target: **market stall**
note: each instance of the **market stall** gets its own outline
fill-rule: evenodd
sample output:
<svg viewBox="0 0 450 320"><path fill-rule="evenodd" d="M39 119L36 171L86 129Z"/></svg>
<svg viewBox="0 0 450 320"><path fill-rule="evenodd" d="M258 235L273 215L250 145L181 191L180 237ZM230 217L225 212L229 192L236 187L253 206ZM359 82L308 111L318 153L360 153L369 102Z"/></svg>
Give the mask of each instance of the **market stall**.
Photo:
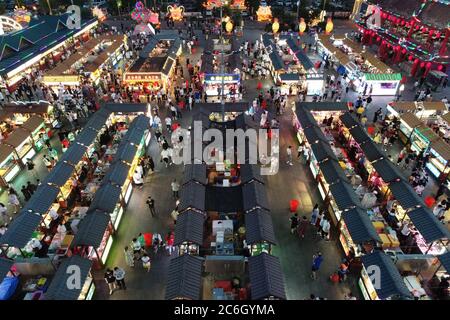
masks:
<svg viewBox="0 0 450 320"><path fill-rule="evenodd" d="M430 150L430 156L426 166L430 171L433 175L435 177L440 181L444 181L449 178L450 170L449 164L450 160L450 145L442 139L440 138L431 143Z"/></svg>
<svg viewBox="0 0 450 320"><path fill-rule="evenodd" d="M399 131L399 137L401 140L405 145L409 144L411 136L412 136L414 129L423 125L422 121L417 118L418 117L413 114L415 113L407 112L405 113L400 115Z"/></svg>
<svg viewBox="0 0 450 320"><path fill-rule="evenodd" d="M439 136L430 128L424 125L414 128L410 138L411 142L411 150L418 154L423 151L423 152L427 152L431 145L431 143L439 139Z"/></svg>
<svg viewBox="0 0 450 320"><path fill-rule="evenodd" d="M411 299L412 295L405 284L398 270L390 257L384 253L379 251L376 251L372 253L361 257L363 265L361 272L361 276L358 282L360 288L366 300L378 300ZM370 276L375 272L379 277Z"/></svg>
<svg viewBox="0 0 450 320"><path fill-rule="evenodd" d="M30 133L33 142L34 148L37 152L41 151L44 146L44 142L41 138L40 135L44 133L48 133L49 129L47 128L46 127L45 121L42 117L35 115L33 115L21 126Z"/></svg>
<svg viewBox="0 0 450 320"><path fill-rule="evenodd" d="M53 106L50 102L43 100L28 102L30 101L13 101L5 103L2 108L3 108L2 112L5 117L4 124L1 124L0 126L4 131L4 125L8 124L12 127L19 126L28 120L31 116L35 115L44 118L45 122L49 127L53 128L57 128L61 125L56 117Z"/></svg>
<svg viewBox="0 0 450 320"><path fill-rule="evenodd" d="M285 286L283 274L281 267L281 264L278 257L273 256L266 253L262 253L256 256L253 256L248 259L248 266L250 282L252 290L251 295L251 300L286 300Z"/></svg>
<svg viewBox="0 0 450 320"><path fill-rule="evenodd" d="M27 160L32 158L36 155L36 151L33 147L33 143L32 138L29 131L23 128L17 128L5 139L3 143L7 144L13 148L17 158L22 162L21 166L25 165Z"/></svg>
<svg viewBox="0 0 450 320"><path fill-rule="evenodd" d="M188 210L178 215L177 219L177 223L175 225L175 236L174 245L179 247L179 255L199 255L200 246L203 246L204 236L205 214L197 211L192 210Z"/></svg>
<svg viewBox="0 0 450 320"><path fill-rule="evenodd" d="M327 194L327 198L329 205L328 210L335 226L337 226L341 220L343 212L357 207L361 207L361 204L359 198L356 194L351 184L344 180L343 181L339 181L329 186L329 193Z"/></svg>
<svg viewBox="0 0 450 320"><path fill-rule="evenodd" d="M17 176L21 169L21 165L19 164L19 160L15 151L13 147L5 144L0 144L0 185L3 189L3 187L7 187L12 180Z"/></svg>
<svg viewBox="0 0 450 320"><path fill-rule="evenodd" d="M277 244L271 218L269 211L262 209L258 209L246 214L245 215L245 231L246 243L250 249L250 254L253 256L258 255L262 253L272 254L272 246Z"/></svg>
<svg viewBox="0 0 450 320"><path fill-rule="evenodd" d="M204 260L202 258L186 254L172 259L171 258L168 270L167 279L168 279L165 292L165 300L199 300L202 296L202 273Z"/></svg>
<svg viewBox="0 0 450 320"><path fill-rule="evenodd" d="M93 261L94 268L99 269L104 266L113 243L113 230L110 219L110 215L104 212L98 211L88 212L79 224L78 231L73 240L71 247L73 251L80 253L82 257L85 257Z"/></svg>
<svg viewBox="0 0 450 320"><path fill-rule="evenodd" d="M96 288L93 277L91 273L92 261L75 255L71 257L64 259L54 275L48 288L43 297L47 300L92 300ZM80 277L78 282L83 285L80 287L75 287L71 288L67 285L71 281L70 277L74 274L74 270L78 270L76 274Z"/></svg>

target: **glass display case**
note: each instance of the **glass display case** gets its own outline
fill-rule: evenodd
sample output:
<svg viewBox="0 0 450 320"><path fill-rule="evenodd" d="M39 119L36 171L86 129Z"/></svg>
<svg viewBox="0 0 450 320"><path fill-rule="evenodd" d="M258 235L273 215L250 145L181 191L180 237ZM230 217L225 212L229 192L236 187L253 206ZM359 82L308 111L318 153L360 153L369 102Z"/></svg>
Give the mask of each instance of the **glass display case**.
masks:
<svg viewBox="0 0 450 320"><path fill-rule="evenodd" d="M12 147L2 144L0 147L0 155L1 159L0 168L0 185L5 188L17 175L20 171L21 168L19 164L19 161Z"/></svg>

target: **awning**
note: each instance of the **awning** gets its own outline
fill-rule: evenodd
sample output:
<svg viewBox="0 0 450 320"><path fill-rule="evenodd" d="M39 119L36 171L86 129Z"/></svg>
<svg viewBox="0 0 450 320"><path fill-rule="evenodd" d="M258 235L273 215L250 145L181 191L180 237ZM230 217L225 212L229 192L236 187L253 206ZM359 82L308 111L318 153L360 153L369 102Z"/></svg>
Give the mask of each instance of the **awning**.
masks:
<svg viewBox="0 0 450 320"><path fill-rule="evenodd" d="M272 65L275 71L284 70L284 64L281 58L277 52L276 53L276 49L269 54L269 55Z"/></svg>
<svg viewBox="0 0 450 320"><path fill-rule="evenodd" d="M89 208L89 210L94 211L96 210L105 212L109 214L113 213L114 210L117 204L120 200L121 192L121 188L117 186L108 183L100 186L100 187L96 192Z"/></svg>
<svg viewBox="0 0 450 320"><path fill-rule="evenodd" d="M137 146L140 144L144 136L145 130L141 128L137 127L132 128L130 127L127 132L125 138L124 136L123 141L128 141L126 142L132 143Z"/></svg>
<svg viewBox="0 0 450 320"><path fill-rule="evenodd" d="M442 120L444 120L449 126L450 124L450 112L447 112L447 113L441 116Z"/></svg>
<svg viewBox="0 0 450 320"><path fill-rule="evenodd" d="M0 164L1 164L11 156L11 153L12 155L14 151L13 147L10 146L5 144L0 144Z"/></svg>
<svg viewBox="0 0 450 320"><path fill-rule="evenodd" d="M0 283L1 283L8 273L13 265L14 265L14 261L9 259L1 258L0 259Z"/></svg>
<svg viewBox="0 0 450 320"><path fill-rule="evenodd" d="M408 112L406 112L400 116L400 119L406 123L410 128L413 128L418 127L424 123L419 119L417 117L414 113Z"/></svg>
<svg viewBox="0 0 450 320"><path fill-rule="evenodd" d="M88 127L85 127L78 135L75 140L75 142L77 142L82 145L86 147L88 147L94 143L98 135L98 132L95 130Z"/></svg>
<svg viewBox="0 0 450 320"><path fill-rule="evenodd" d="M207 185L205 191L205 211L215 211L224 213L241 212L245 209L244 208L242 193L242 185L226 187L211 185Z"/></svg>
<svg viewBox="0 0 450 320"><path fill-rule="evenodd" d="M101 184L110 183L112 183L121 187L123 186L128 176L130 170L130 166L122 162L118 161L111 165L104 178L103 179Z"/></svg>
<svg viewBox="0 0 450 320"><path fill-rule="evenodd" d="M71 165L65 162L58 162L54 168L51 171L44 181L46 182L44 183L52 184L57 186L60 187L64 186L67 181L71 178L75 170L75 168Z"/></svg>
<svg viewBox="0 0 450 320"><path fill-rule="evenodd" d="M22 128L26 129L28 132L32 133L37 129L42 126L45 122L45 120L41 117L36 115L32 115L22 126Z"/></svg>
<svg viewBox="0 0 450 320"><path fill-rule="evenodd" d="M367 81L399 81L402 79L402 75L399 73L366 73L365 72L364 77L366 80Z"/></svg>
<svg viewBox="0 0 450 320"><path fill-rule="evenodd" d="M442 239L450 239L450 233L446 226L439 221L428 208L421 207L413 210L407 213L407 214L413 223L416 228L420 233L428 244L430 244L434 241Z"/></svg>
<svg viewBox="0 0 450 320"><path fill-rule="evenodd" d="M347 182L340 181L336 183L331 185L330 186L330 191L334 199L339 210L344 211L344 210L356 207L362 207L359 198L356 194L351 184Z"/></svg>
<svg viewBox="0 0 450 320"><path fill-rule="evenodd" d="M15 148L19 147L20 145L30 137L30 132L29 132L23 128L16 128L4 141L4 143L9 145Z"/></svg>
<svg viewBox="0 0 450 320"><path fill-rule="evenodd" d="M140 114L131 122L130 127L130 128L134 129L135 128L139 128L145 131L145 130L150 129L150 120L147 116Z"/></svg>
<svg viewBox="0 0 450 320"><path fill-rule="evenodd" d="M362 262L366 270L369 269L375 270L377 275L379 275L379 280L376 281L374 287L380 299L386 299L395 297L400 299L411 298L411 294L404 282L397 268L391 258L386 254L380 251L375 251L374 253L361 256ZM374 281L371 278L372 284Z"/></svg>
<svg viewBox="0 0 450 320"><path fill-rule="evenodd" d="M284 280L281 264L278 257L273 256L266 253L261 253L260 255L248 257L248 264L251 289L251 300L257 300L271 298L286 300Z"/></svg>
<svg viewBox="0 0 450 320"><path fill-rule="evenodd" d="M202 163L203 164L186 164L184 168L183 185L191 181L197 182L203 185L207 185L207 165Z"/></svg>
<svg viewBox="0 0 450 320"><path fill-rule="evenodd" d="M297 108L305 108L306 110L315 111L342 111L346 112L349 111L348 103L346 102L337 102L325 101L323 102L297 102L296 107Z"/></svg>
<svg viewBox="0 0 450 320"><path fill-rule="evenodd" d="M417 133L423 138L429 141L429 142L433 142L439 139L440 137L429 127L425 126L425 124L423 124L423 125L414 129L416 133Z"/></svg>
<svg viewBox="0 0 450 320"><path fill-rule="evenodd" d="M75 235L73 241L71 245L72 247L81 246L91 246L95 248L99 247L110 222L110 215L104 212L98 211L90 212L79 222L78 231Z"/></svg>
<svg viewBox="0 0 450 320"><path fill-rule="evenodd" d="M261 169L258 165L246 164L241 164L240 167L240 175L241 183L244 184L254 181L261 182L259 183L265 184L265 180L261 174L261 172L260 174Z"/></svg>
<svg viewBox="0 0 450 320"><path fill-rule="evenodd" d="M376 161L372 163L372 165L378 174L380 175L384 182L389 183L390 183L398 179L402 179L402 175L398 169L390 160L383 158L381 159Z"/></svg>
<svg viewBox="0 0 450 320"><path fill-rule="evenodd" d="M195 182L191 181L181 187L180 193L180 197L179 212L182 212L188 209L196 209L201 211L205 211L205 186Z"/></svg>
<svg viewBox="0 0 450 320"><path fill-rule="evenodd" d="M111 114L113 112L104 107L102 107L97 111L95 112L95 116L96 115L99 117L103 117L105 120L106 121L109 117Z"/></svg>
<svg viewBox="0 0 450 320"><path fill-rule="evenodd" d="M44 296L49 300L78 300L84 283L90 272L93 262L87 258L83 258L77 255L74 255L64 260L58 268ZM77 267L76 272L80 284L81 282L81 287L77 288L69 288L68 284L73 276L74 274L74 267Z"/></svg>
<svg viewBox="0 0 450 320"><path fill-rule="evenodd" d="M338 160L336 156L329 145L322 141L318 141L320 142L311 145L311 149L314 155L314 156L318 162L321 162L328 159Z"/></svg>
<svg viewBox="0 0 450 320"><path fill-rule="evenodd" d="M447 111L447 108L444 102L440 101L425 101L421 102L417 102L417 106L420 108L421 107L423 107L424 110L439 111Z"/></svg>
<svg viewBox="0 0 450 320"><path fill-rule="evenodd" d="M432 149L438 154L446 161L450 161L450 145L447 143L441 138L431 143L431 149Z"/></svg>
<svg viewBox="0 0 450 320"><path fill-rule="evenodd" d="M318 142L319 141L328 142L326 138L321 130L318 126L313 126L303 129L303 130L307 140L310 143L308 144L313 144Z"/></svg>
<svg viewBox="0 0 450 320"><path fill-rule="evenodd" d="M103 107L114 113L128 114L141 113L146 113L148 109L148 107L146 103L108 103Z"/></svg>
<svg viewBox="0 0 450 320"><path fill-rule="evenodd" d="M340 116L340 119L345 126L349 129L360 125L360 124L354 115L354 113L347 112Z"/></svg>
<svg viewBox="0 0 450 320"><path fill-rule="evenodd" d="M249 213L245 214L245 218L246 240L247 244L252 245L258 243L267 242L276 245L277 243L272 222L272 219L269 211L261 209L257 209Z"/></svg>
<svg viewBox="0 0 450 320"><path fill-rule="evenodd" d="M32 213L27 212L22 210L18 216L10 223L4 235L0 237L0 244L7 245L18 248L23 248L30 240L34 231L37 229L42 219L40 215Z"/></svg>
<svg viewBox="0 0 450 320"><path fill-rule="evenodd" d="M258 182L254 181L249 183L242 186L243 205L244 211L248 212L249 211L259 208L269 210L267 195L264 185Z"/></svg>
<svg viewBox="0 0 450 320"><path fill-rule="evenodd" d="M90 118L86 124L85 124L84 128L90 128L98 132L103 128L106 126L106 119L101 115L97 115L95 112Z"/></svg>
<svg viewBox="0 0 450 320"><path fill-rule="evenodd" d="M329 160L321 162L319 165L320 170L324 178L329 185L331 185L334 183L341 181L347 182L348 180L344 172L338 162L334 160L330 159Z"/></svg>
<svg viewBox="0 0 450 320"><path fill-rule="evenodd" d="M42 215L46 214L47 212L55 201L60 191L58 187L52 186L44 183L40 185L27 202L22 210L26 210L30 212Z"/></svg>
<svg viewBox="0 0 450 320"><path fill-rule="evenodd" d="M114 157L114 161L123 161L129 164L132 164L137 152L137 146L125 140L123 140L120 144Z"/></svg>
<svg viewBox="0 0 450 320"><path fill-rule="evenodd" d="M350 129L349 128L350 133L355 141L359 144L361 144L371 139L365 130L360 126L357 126Z"/></svg>
<svg viewBox="0 0 450 320"><path fill-rule="evenodd" d="M202 280L203 259L199 257L186 254L172 259L170 261L167 279L165 298L167 300L181 299L200 300L201 296Z"/></svg>
<svg viewBox="0 0 450 320"><path fill-rule="evenodd" d="M379 146L372 140L369 140L360 145L360 146L366 158L369 162L372 162L380 159L386 156L385 155L385 154Z"/></svg>
<svg viewBox="0 0 450 320"><path fill-rule="evenodd" d="M303 50L300 49L299 51L295 52L295 54L298 59L303 66L305 70L309 70L314 68L314 65L311 60L306 54Z"/></svg>
<svg viewBox="0 0 450 320"><path fill-rule="evenodd" d="M438 256L438 258L441 264L446 270L448 272L450 272L450 252L447 252L443 254Z"/></svg>
<svg viewBox="0 0 450 320"><path fill-rule="evenodd" d="M60 162L64 162L64 161L74 166L75 166L82 160L84 155L86 154L87 148L84 146L76 142L73 142L69 147L62 155L60 159Z"/></svg>
<svg viewBox="0 0 450 320"><path fill-rule="evenodd" d="M396 200L398 200L403 209L406 210L422 205L423 201L417 194L414 190L409 183L403 180L399 180L401 181L396 181L389 184L389 188L393 195Z"/></svg>
<svg viewBox="0 0 450 320"><path fill-rule="evenodd" d="M196 211L191 210L187 210L179 215L175 227L175 236L174 245L180 245L184 243L193 243L199 245L203 245L203 239L205 218L204 214Z"/></svg>
<svg viewBox="0 0 450 320"><path fill-rule="evenodd" d="M311 112L303 108L296 108L296 114L297 118L300 123L302 128L305 129L313 126L317 126L317 122Z"/></svg>
<svg viewBox="0 0 450 320"><path fill-rule="evenodd" d="M391 102L390 105L394 110L400 113L411 111L415 112L416 111L416 107L415 102L397 101L399 102Z"/></svg>
<svg viewBox="0 0 450 320"><path fill-rule="evenodd" d="M356 244L361 244L368 241L382 242L370 219L367 213L362 210L358 208L354 208L347 211L343 212L342 217L349 232L352 240Z"/></svg>

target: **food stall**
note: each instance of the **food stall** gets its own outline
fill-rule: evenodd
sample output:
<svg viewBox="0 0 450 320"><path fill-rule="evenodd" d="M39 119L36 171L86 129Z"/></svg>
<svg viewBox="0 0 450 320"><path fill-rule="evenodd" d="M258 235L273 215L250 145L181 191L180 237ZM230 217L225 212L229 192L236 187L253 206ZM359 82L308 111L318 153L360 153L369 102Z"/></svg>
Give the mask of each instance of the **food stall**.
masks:
<svg viewBox="0 0 450 320"><path fill-rule="evenodd" d="M351 184L344 180L343 181L339 181L329 186L329 192L327 195L328 204L329 202L328 211L332 219L331 219L335 226L337 226L341 220L343 212L357 207L361 207L361 204L359 198L356 194Z"/></svg>
<svg viewBox="0 0 450 320"><path fill-rule="evenodd" d="M406 113L400 115L399 131L399 137L401 140L405 145L409 144L411 136L412 136L414 129L423 125L422 121L421 120L417 118L417 116L410 112L406 112Z"/></svg>
<svg viewBox="0 0 450 320"><path fill-rule="evenodd" d="M76 233L71 246L74 252L79 252L83 256L93 261L94 268L97 270L102 268L106 262L114 240L113 237L113 227L112 227L109 214L95 210L97 211L88 212L86 216L80 221L77 234Z"/></svg>
<svg viewBox="0 0 450 320"><path fill-rule="evenodd" d="M232 74L204 74L204 89L208 97L211 96L218 96L218 91L221 87L223 82L225 86L224 96L230 95L230 92L238 93L239 86L241 81L239 72Z"/></svg>
<svg viewBox="0 0 450 320"><path fill-rule="evenodd" d="M95 290L95 285L93 277L91 273L92 261L89 260L76 255L64 259L53 277L47 290L44 294L45 300L92 300ZM70 278L74 273L76 269L79 276L81 286L77 288L71 288L66 284L72 283Z"/></svg>
<svg viewBox="0 0 450 320"><path fill-rule="evenodd" d="M47 133L49 130L46 128L45 121L42 117L36 115L32 115L23 125L22 128L23 128L28 131L31 135L35 150L38 152L44 147L44 141L38 136L43 133Z"/></svg>
<svg viewBox="0 0 450 320"><path fill-rule="evenodd" d="M14 148L15 153L17 158L22 162L21 166L26 164L27 159L32 159L36 155L36 151L33 147L33 143L32 138L30 134L26 129L22 128L18 128L12 132L4 141L4 143Z"/></svg>
<svg viewBox="0 0 450 320"><path fill-rule="evenodd" d="M364 254L369 253L382 242L369 216L365 210L356 207L343 212L339 228L340 231L339 240L345 254L348 257L360 258Z"/></svg>
<svg viewBox="0 0 450 320"><path fill-rule="evenodd" d="M8 186L10 182L14 179L21 170L21 166L19 163L19 159L17 158L17 154L14 150L14 148L8 145L4 144L0 144L0 185L2 188Z"/></svg>
<svg viewBox="0 0 450 320"><path fill-rule="evenodd" d="M255 256L263 253L272 254L272 246L277 244L271 217L270 212L263 209L258 209L246 214L245 215L245 235L246 243L249 247L251 256Z"/></svg>
<svg viewBox="0 0 450 320"><path fill-rule="evenodd" d="M30 101L13 101L6 103L3 107L3 111L6 115L6 122L10 123L13 126L19 126L25 122L33 115L36 115L44 118L45 122L49 127L54 128L59 128L61 124L56 117L53 106L50 102L43 100L28 102Z"/></svg>
<svg viewBox="0 0 450 320"><path fill-rule="evenodd" d="M450 145L443 140L440 138L432 142L429 150L430 154L429 160L426 164L426 166L435 177L439 179L439 181L444 181L449 178L450 170L449 164L450 160Z"/></svg>
<svg viewBox="0 0 450 320"><path fill-rule="evenodd" d="M179 255L199 255L200 246L203 246L204 234L205 214L203 213L192 210L188 210L178 215L177 219L177 223L175 225L175 233L174 245L179 247Z"/></svg>
<svg viewBox="0 0 450 320"><path fill-rule="evenodd" d="M423 151L423 152L427 152L428 151L431 144L433 142L439 139L439 136L430 128L424 125L417 127L413 130L410 140L411 138L411 150L418 154Z"/></svg>
<svg viewBox="0 0 450 320"><path fill-rule="evenodd" d="M380 251L373 251L375 252L362 256L361 258L363 265L361 272L361 276L358 282L359 287L366 301L367 300L383 300L406 299L411 299L412 296L401 276L396 266L390 257L386 254Z"/></svg>
<svg viewBox="0 0 450 320"><path fill-rule="evenodd" d="M388 115L392 115L398 118L399 117L403 114L408 112L415 113L416 111L416 106L415 102L397 101L396 102L392 102L388 103L387 107Z"/></svg>

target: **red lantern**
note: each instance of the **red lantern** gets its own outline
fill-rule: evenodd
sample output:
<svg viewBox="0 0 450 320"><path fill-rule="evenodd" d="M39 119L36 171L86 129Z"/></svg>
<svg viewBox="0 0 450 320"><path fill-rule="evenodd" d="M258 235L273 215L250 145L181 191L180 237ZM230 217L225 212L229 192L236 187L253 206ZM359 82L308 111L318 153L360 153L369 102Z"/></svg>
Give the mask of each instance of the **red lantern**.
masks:
<svg viewBox="0 0 450 320"><path fill-rule="evenodd" d="M423 68L425 67L425 62L421 62L423 63L420 63L420 67Z"/></svg>
<svg viewBox="0 0 450 320"><path fill-rule="evenodd" d="M430 208L434 205L436 201L433 197L429 196L427 196L424 201L427 207Z"/></svg>
<svg viewBox="0 0 450 320"><path fill-rule="evenodd" d="M432 65L431 61L430 63L429 61L426 65L427 68L430 69Z"/></svg>
<svg viewBox="0 0 450 320"><path fill-rule="evenodd" d="M420 26L418 25L416 25L415 29L418 30L420 29Z"/></svg>
<svg viewBox="0 0 450 320"><path fill-rule="evenodd" d="M429 36L433 36L434 32L434 30L430 30L429 32Z"/></svg>
<svg viewBox="0 0 450 320"><path fill-rule="evenodd" d="M437 68L438 71L442 71L443 69L443 65L439 65Z"/></svg>
<svg viewBox="0 0 450 320"><path fill-rule="evenodd" d="M438 31L436 34L436 37L439 39L441 35L442 34Z"/></svg>
<svg viewBox="0 0 450 320"><path fill-rule="evenodd" d="M425 27L421 30L425 33L428 32L428 28Z"/></svg>
<svg viewBox="0 0 450 320"><path fill-rule="evenodd" d="M381 37L378 37L376 39L378 43L381 39Z"/></svg>
<svg viewBox="0 0 450 320"><path fill-rule="evenodd" d="M406 54L407 50L405 49L403 49L402 52L402 54Z"/></svg>
<svg viewBox="0 0 450 320"><path fill-rule="evenodd" d="M405 25L405 21L403 19L401 22L401 26L404 26Z"/></svg>
<svg viewBox="0 0 450 320"><path fill-rule="evenodd" d="M413 56L411 54L408 58L409 61L412 61L413 60Z"/></svg>

